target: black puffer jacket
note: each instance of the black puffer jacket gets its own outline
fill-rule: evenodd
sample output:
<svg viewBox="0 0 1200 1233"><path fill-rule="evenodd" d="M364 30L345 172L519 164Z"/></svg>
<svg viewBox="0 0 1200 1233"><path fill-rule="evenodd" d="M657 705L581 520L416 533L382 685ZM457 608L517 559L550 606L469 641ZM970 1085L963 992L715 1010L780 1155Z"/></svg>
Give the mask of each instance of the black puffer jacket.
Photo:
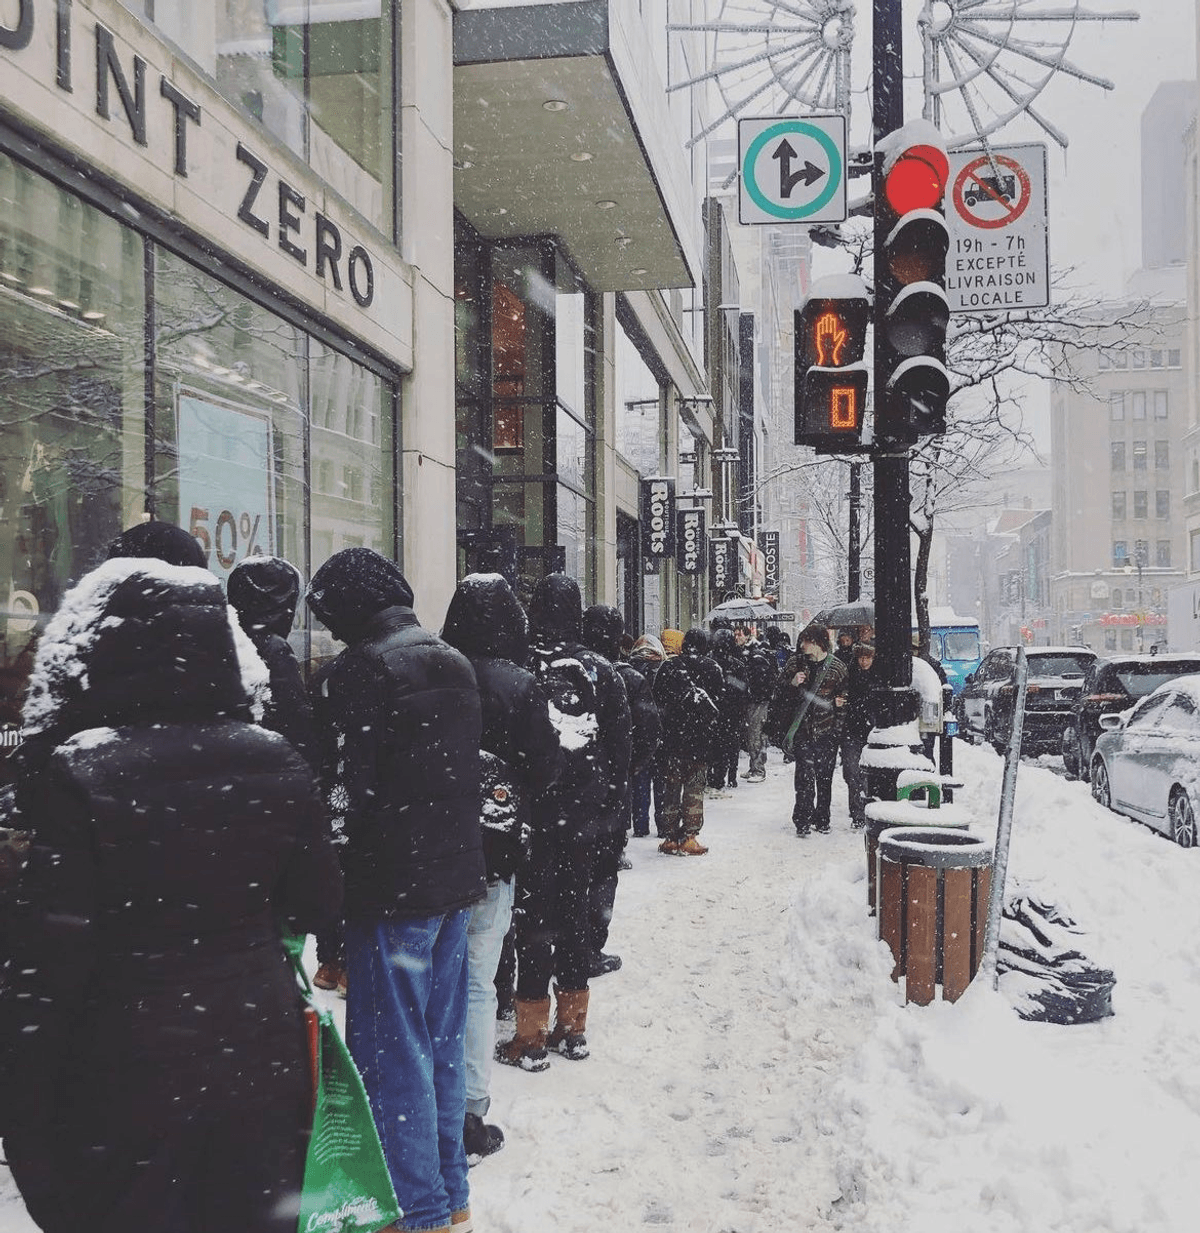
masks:
<svg viewBox="0 0 1200 1233"><path fill-rule="evenodd" d="M466 657L418 624L412 608L413 593L397 567L372 549L352 548L336 553L314 575L306 597L314 613L348 647L324 670L314 694L315 716L324 751L325 783L331 810L342 819L347 843L340 849L347 887L345 916L349 920L435 916L470 905L485 893L485 873L479 822L481 707L474 672Z"/></svg>
<svg viewBox="0 0 1200 1233"><path fill-rule="evenodd" d="M595 698L597 729L595 742L586 746L559 738L563 745L558 782L534 804L540 825L566 825L582 839L591 840L608 831L610 816L619 812L627 791L631 743L631 721L626 691L608 660L581 644L582 600L578 584L566 574L556 573L543 578L534 589L529 612L532 640L530 666L536 676L560 659L577 661L590 682Z"/></svg>
<svg viewBox="0 0 1200 1233"><path fill-rule="evenodd" d="M717 722L718 708L724 685L721 669L708 654L708 635L703 629L693 628L685 633L682 654L664 663L655 675L653 691L662 719L662 750L665 756L681 756L705 762L709 759Z"/></svg>
<svg viewBox="0 0 1200 1233"><path fill-rule="evenodd" d="M164 1153L184 1126L238 1124L255 1109L299 1098L298 1134L308 1085L304 1033L296 984L279 942L280 922L313 932L337 917L342 880L311 770L282 738L250 723L226 602L218 581L205 571L138 560L108 561L71 591L43 636L25 714L31 731L55 734L55 744L18 783L19 808L36 835L14 922L13 997L5 1000L8 1050L3 1084L8 1154L31 1209L45 1229L107 1223L98 1196L72 1192L96 1159L122 1177L125 1148L151 1125ZM139 1208L129 1213L134 1225L151 1228L160 1212ZM203 1187L223 1187L221 1176L203 1177L203 1162L193 1161Z"/></svg>
<svg viewBox="0 0 1200 1233"><path fill-rule="evenodd" d="M630 779L653 761L661 740L661 722L657 706L654 701L649 679L632 664L619 659L619 646L624 627L624 619L616 608L606 605L595 605L586 610L583 617L582 635L585 645L602 655L611 662L625 687L631 715Z"/></svg>
<svg viewBox="0 0 1200 1233"><path fill-rule="evenodd" d="M464 577L451 600L441 637L469 658L476 673L482 708L482 749L501 759L512 776L517 795L510 833L486 826L483 832L483 849L489 879L506 878L515 873L522 854L521 831L531 825L530 799L546 791L558 774L559 740L551 724L545 695L531 673L523 667L529 651L526 616L507 581L497 573Z"/></svg>
<svg viewBox="0 0 1200 1233"><path fill-rule="evenodd" d="M736 728L744 719L750 703L748 668L746 657L738 646L732 630L722 628L713 632L711 639L711 655L723 674L723 686L718 706L720 724L726 728Z"/></svg>
<svg viewBox="0 0 1200 1233"><path fill-rule="evenodd" d="M276 557L250 557L235 566L228 578L227 594L243 628L268 668L271 695L263 719L263 726L284 736L312 766L318 765L318 753L311 707L295 655L287 639L292 627L301 587L301 575L288 561Z"/></svg>

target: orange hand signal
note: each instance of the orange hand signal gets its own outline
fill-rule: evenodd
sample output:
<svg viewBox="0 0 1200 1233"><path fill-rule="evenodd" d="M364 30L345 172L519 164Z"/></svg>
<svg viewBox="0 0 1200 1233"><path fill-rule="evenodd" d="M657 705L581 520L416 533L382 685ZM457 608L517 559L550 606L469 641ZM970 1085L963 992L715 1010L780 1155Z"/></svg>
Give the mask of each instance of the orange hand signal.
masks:
<svg viewBox="0 0 1200 1233"><path fill-rule="evenodd" d="M842 352L848 337L848 332L838 315L828 311L817 320L815 328L815 342L819 365L823 367L840 367Z"/></svg>

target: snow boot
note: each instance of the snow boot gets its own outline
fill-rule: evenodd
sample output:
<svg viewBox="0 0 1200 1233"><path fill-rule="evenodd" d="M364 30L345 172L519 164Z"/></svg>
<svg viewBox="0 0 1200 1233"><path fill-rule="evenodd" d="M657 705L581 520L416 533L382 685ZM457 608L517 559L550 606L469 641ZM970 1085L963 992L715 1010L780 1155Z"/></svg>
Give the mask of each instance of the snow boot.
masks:
<svg viewBox="0 0 1200 1233"><path fill-rule="evenodd" d="M505 1141L503 1133L499 1127L484 1122L482 1115L466 1112L464 1122L463 1139L469 1165L473 1165L478 1163L485 1157L495 1153L503 1147Z"/></svg>
<svg viewBox="0 0 1200 1233"><path fill-rule="evenodd" d="M556 1025L547 1040L547 1047L555 1050L571 1060L583 1060L590 1054L585 1035L589 995L589 989L570 991L555 987L556 1007Z"/></svg>
<svg viewBox="0 0 1200 1233"><path fill-rule="evenodd" d="M689 855L704 855L709 851L708 847L702 845L694 835L689 835L679 846L678 850L680 854Z"/></svg>
<svg viewBox="0 0 1200 1233"><path fill-rule="evenodd" d="M536 1001L516 1000L516 1031L511 1040L497 1044L494 1057L499 1062L531 1072L540 1072L549 1068L546 1047L550 1008L549 997Z"/></svg>

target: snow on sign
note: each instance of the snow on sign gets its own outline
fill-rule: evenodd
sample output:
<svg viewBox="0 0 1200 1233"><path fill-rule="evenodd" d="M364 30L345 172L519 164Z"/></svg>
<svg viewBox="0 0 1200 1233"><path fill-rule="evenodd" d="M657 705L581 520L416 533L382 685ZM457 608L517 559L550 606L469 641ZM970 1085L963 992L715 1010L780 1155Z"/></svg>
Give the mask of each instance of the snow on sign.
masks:
<svg viewBox="0 0 1200 1233"><path fill-rule="evenodd" d="M986 312L1048 306L1050 302L1047 220L1047 178L1045 145L1031 144L950 152L950 186L945 211L950 240L946 273L946 293L952 313Z"/></svg>
<svg viewBox="0 0 1200 1233"><path fill-rule="evenodd" d="M847 218L845 173L846 121L840 114L799 118L767 117L738 120L739 168L739 223L760 224L839 222Z"/></svg>

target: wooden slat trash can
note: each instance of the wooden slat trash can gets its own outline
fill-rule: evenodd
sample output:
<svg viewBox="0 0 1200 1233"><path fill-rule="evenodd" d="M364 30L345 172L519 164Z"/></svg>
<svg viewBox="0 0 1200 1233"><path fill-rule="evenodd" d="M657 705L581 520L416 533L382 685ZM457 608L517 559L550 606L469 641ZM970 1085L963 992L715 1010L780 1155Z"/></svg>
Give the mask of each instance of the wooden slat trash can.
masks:
<svg viewBox="0 0 1200 1233"><path fill-rule="evenodd" d="M905 979L905 1001L928 1005L941 985L943 1000L954 1001L963 993L980 966L984 945L993 859L993 842L963 830L931 827L889 828L878 839L878 908L879 936L889 943L895 962L893 980Z"/></svg>
<svg viewBox="0 0 1200 1233"><path fill-rule="evenodd" d="M867 803L865 810L867 820L864 835L868 870L867 886L869 915L876 913L877 888L876 884L878 840L881 834L893 827L928 827L966 830L972 820L970 815L962 806L946 804L937 809L905 799L897 801L875 801Z"/></svg>

